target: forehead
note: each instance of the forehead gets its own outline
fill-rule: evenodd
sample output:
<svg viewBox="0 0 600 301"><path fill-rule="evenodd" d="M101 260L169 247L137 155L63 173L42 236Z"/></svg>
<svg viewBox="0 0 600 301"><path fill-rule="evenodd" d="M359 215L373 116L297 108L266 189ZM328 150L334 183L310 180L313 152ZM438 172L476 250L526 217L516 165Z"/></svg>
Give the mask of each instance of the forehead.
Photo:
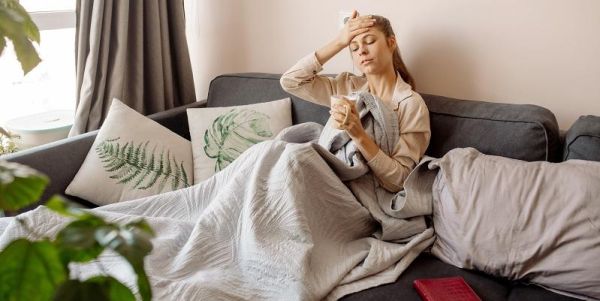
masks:
<svg viewBox="0 0 600 301"><path fill-rule="evenodd" d="M355 43L358 41L364 40L365 39L369 37L381 37L384 35L378 30L371 30L371 31L360 34L354 37L351 41L351 43Z"/></svg>

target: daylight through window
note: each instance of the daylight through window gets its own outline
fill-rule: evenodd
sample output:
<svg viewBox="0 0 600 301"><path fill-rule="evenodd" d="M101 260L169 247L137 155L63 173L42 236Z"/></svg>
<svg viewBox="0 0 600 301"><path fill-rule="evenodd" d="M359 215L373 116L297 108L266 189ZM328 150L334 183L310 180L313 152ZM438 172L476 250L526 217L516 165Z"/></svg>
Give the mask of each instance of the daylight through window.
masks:
<svg viewBox="0 0 600 301"><path fill-rule="evenodd" d="M20 65L16 58L12 45L9 43L0 57L0 106L0 127L8 120L19 117L38 113L56 110L75 110L75 0L21 0L20 2L30 14L40 30L41 44L36 46L42 62L28 74L24 76Z"/></svg>

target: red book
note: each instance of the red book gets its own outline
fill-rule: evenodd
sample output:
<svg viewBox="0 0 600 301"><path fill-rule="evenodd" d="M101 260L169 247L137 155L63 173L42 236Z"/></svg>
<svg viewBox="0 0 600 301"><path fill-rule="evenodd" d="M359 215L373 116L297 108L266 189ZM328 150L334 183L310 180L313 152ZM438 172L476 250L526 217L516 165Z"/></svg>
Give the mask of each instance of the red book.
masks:
<svg viewBox="0 0 600 301"><path fill-rule="evenodd" d="M462 277L450 277L448 278L418 279L413 282L413 285L423 300L428 301L482 301L475 293L470 286L466 283Z"/></svg>

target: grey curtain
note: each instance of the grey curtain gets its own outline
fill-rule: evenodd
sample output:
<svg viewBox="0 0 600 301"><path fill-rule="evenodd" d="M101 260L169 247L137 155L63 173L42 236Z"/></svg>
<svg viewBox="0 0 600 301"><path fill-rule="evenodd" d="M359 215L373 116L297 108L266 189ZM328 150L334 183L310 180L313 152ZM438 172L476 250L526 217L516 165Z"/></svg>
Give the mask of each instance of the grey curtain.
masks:
<svg viewBox="0 0 600 301"><path fill-rule="evenodd" d="M68 136L80 134L99 128L106 116L113 97L117 98L144 115L158 112L196 101L191 66L185 32L185 20L183 0L78 0L77 6L76 43L77 103L74 124Z"/></svg>

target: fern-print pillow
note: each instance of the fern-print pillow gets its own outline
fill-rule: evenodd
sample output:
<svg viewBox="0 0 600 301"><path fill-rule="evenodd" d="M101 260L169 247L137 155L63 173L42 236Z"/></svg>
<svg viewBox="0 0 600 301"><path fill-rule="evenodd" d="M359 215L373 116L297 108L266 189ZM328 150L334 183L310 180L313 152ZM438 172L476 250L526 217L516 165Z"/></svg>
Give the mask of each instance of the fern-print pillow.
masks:
<svg viewBox="0 0 600 301"><path fill-rule="evenodd" d="M131 188L145 190L151 189L157 185L159 191L163 191L166 184L170 185L170 190L175 190L179 188L189 187L190 183L182 161L178 161L170 152L170 150L166 149L157 150L155 145L152 149L148 149L150 141L141 142L137 144L132 141L123 143L118 141L120 138L109 139L103 141L95 147L96 154L102 162L104 170L111 174L109 178L114 179L119 184L129 185Z"/></svg>
<svg viewBox="0 0 600 301"><path fill-rule="evenodd" d="M108 115L97 135L96 139L77 174L66 190L67 194L72 195L85 199L98 205L102 205L154 195L160 193L187 187L193 184L193 171L191 147L190 142L154 121L140 114L116 99L113 99Z"/></svg>
<svg viewBox="0 0 600 301"><path fill-rule="evenodd" d="M192 147L194 167L194 180L195 184L207 179L225 168L243 152L253 145L273 138L283 129L292 125L291 110L291 102L289 98L279 100L255 104L230 107L192 108L187 110Z"/></svg>

